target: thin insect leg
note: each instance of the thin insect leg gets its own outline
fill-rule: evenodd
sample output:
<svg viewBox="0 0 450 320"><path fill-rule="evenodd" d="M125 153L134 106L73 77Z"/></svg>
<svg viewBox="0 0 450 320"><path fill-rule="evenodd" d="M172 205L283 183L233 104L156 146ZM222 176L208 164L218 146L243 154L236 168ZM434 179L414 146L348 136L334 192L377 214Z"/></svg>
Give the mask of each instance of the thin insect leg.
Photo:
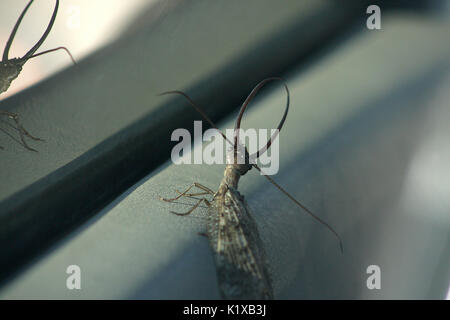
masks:
<svg viewBox="0 0 450 320"><path fill-rule="evenodd" d="M13 129L17 131L21 131L21 129L23 133L30 138L36 141L45 141L44 139L38 138L31 135L23 126L17 127L17 123L16 126L11 125L10 123L2 120L2 122L3 122L7 125ZM10 114L7 114L7 116L13 118ZM0 114L3 114L4 112L5 111L0 111Z"/></svg>
<svg viewBox="0 0 450 320"><path fill-rule="evenodd" d="M44 141L46 140L36 137L32 136L24 127L20 125L20 127L19 132L21 129L23 133L27 136L33 140L38 141Z"/></svg>
<svg viewBox="0 0 450 320"><path fill-rule="evenodd" d="M21 144L21 141L17 139L11 134L7 131L2 128L0 128L0 132L1 131L5 134L7 135L13 140L20 144ZM15 127L14 129L16 129Z"/></svg>
<svg viewBox="0 0 450 320"><path fill-rule="evenodd" d="M36 152L37 152L37 150L29 146L26 142L24 138L24 134L21 129L20 131L19 129L20 138L22 143L25 148L31 151Z"/></svg>
<svg viewBox="0 0 450 320"><path fill-rule="evenodd" d="M18 131L22 131L25 135L36 141L44 141L43 139L32 136L18 121L19 115L17 114L6 111L4 111L0 110L0 115L5 115L10 118L13 119L18 127L15 127L6 122L5 123L14 129Z"/></svg>
<svg viewBox="0 0 450 320"><path fill-rule="evenodd" d="M6 125L15 130L19 130L17 127L9 123L9 122L2 119L1 121ZM0 113L1 115L1 110Z"/></svg>
<svg viewBox="0 0 450 320"><path fill-rule="evenodd" d="M180 193L177 197L173 198L166 198L160 197L160 200L168 202L172 202L177 200L182 197L188 192L195 186L195 183L193 184L187 189L182 193Z"/></svg>
<svg viewBox="0 0 450 320"><path fill-rule="evenodd" d="M13 140L20 144L23 144L23 139L22 141L18 140L8 132L2 128L0 128L0 132L1 131L7 135ZM24 146L28 149L33 151L37 152L37 151L29 147L25 144ZM13 128L19 131L20 134L21 132L17 128ZM4 148L0 146L0 149L4 149Z"/></svg>
<svg viewBox="0 0 450 320"><path fill-rule="evenodd" d="M187 194L186 192L184 195L185 197L194 198L196 196L206 195L210 194L209 192L205 191L204 192L194 193ZM183 193L178 190L176 190L177 193L181 194Z"/></svg>
<svg viewBox="0 0 450 320"><path fill-rule="evenodd" d="M202 196L210 194L209 192L200 192L202 193L187 194L183 195L183 197L192 199L197 200L203 199L201 198L196 197L198 196ZM181 193L181 192L177 190L175 191L179 193L180 195ZM181 202L176 202L179 203ZM191 205L190 203L189 205Z"/></svg>
<svg viewBox="0 0 450 320"><path fill-rule="evenodd" d="M196 187L210 194L214 194L214 192L210 189L198 183L193 183L191 186L182 193L180 193L177 197L169 199L167 198L160 197L160 200L168 202L172 202L175 201L184 196L194 187Z"/></svg>
<svg viewBox="0 0 450 320"><path fill-rule="evenodd" d="M191 209L184 213L180 213L172 211L169 211L172 213L181 216L186 216L192 213L201 203L201 202L205 202L205 203L208 207L210 206L210 202L205 198L203 198L199 200Z"/></svg>
<svg viewBox="0 0 450 320"><path fill-rule="evenodd" d="M203 185L198 183L194 183L195 186L200 189L203 190L208 193L212 195L213 195L216 193L207 187Z"/></svg>
<svg viewBox="0 0 450 320"><path fill-rule="evenodd" d="M34 140L41 140L41 139L34 137L26 131L20 123L18 117L19 117L17 114L6 111L0 111L0 115L1 114L5 115L14 120L15 123L19 132L20 138L22 143L25 148L31 151L37 152L38 151L34 149L29 146L26 142L24 138L24 136L28 136Z"/></svg>
<svg viewBox="0 0 450 320"><path fill-rule="evenodd" d="M25 148L26 148L29 150L37 152L38 151L34 149L29 146L26 142L24 138L24 136L27 136L33 139L34 140L41 140L39 139L34 137L29 134L23 127L20 123L18 117L20 117L16 114L13 114L13 116L10 116L15 122L19 132L21 141Z"/></svg>

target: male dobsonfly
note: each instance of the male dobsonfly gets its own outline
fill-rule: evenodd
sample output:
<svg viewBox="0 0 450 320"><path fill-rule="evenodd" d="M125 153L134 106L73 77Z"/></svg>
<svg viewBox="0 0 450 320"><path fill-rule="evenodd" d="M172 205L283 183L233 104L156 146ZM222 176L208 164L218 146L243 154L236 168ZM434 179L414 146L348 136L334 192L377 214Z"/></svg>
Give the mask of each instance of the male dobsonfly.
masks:
<svg viewBox="0 0 450 320"><path fill-rule="evenodd" d="M223 299L273 299L273 292L271 280L268 270L265 251L256 226L244 197L237 190L240 177L244 175L253 167L262 173L255 160L261 156L270 146L285 122L288 113L290 96L287 85L283 82L287 95L287 102L285 111L277 129L266 145L254 154L249 155L247 148L239 142L239 130L242 117L249 103L261 88L268 82L283 79L273 76L262 81L254 88L241 107L235 126L234 143L230 142L227 138L192 100L184 93L180 91L169 91L161 94L179 94L185 97L188 101L212 127L219 131L225 140L234 147L227 154L227 162L223 178L216 192L198 183L192 184L188 189L172 199L160 198L164 201L173 202L182 197L191 197L209 195L213 196L212 201L202 197L187 213L174 213L178 215L188 215L203 202L208 206L208 223L205 235L209 240L214 256L220 291ZM343 252L342 241L334 229L304 206L268 176L264 175L267 179L299 206L331 231L338 238L341 252ZM194 187L202 191L195 193L188 193Z"/></svg>
<svg viewBox="0 0 450 320"><path fill-rule="evenodd" d="M44 33L37 43L21 58L9 58L9 51L20 24L28 9L34 0L30 0L29 2L20 15L11 33L4 49L2 59L0 62L0 93L7 91L10 86L12 81L18 77L24 64L30 59L44 54L59 50L65 50L75 65L75 61L67 48L63 47L59 47L38 53L36 52L46 39L52 28L55 21L59 5L59 0L56 0L56 4L50 21ZM18 115L14 113L0 110L0 115L3 115L13 120L15 124L15 129L19 132L21 141L24 147L32 151L37 151L30 147L25 141L24 137L27 136L34 140L41 140L41 139L34 137L27 132L20 123L19 120Z"/></svg>

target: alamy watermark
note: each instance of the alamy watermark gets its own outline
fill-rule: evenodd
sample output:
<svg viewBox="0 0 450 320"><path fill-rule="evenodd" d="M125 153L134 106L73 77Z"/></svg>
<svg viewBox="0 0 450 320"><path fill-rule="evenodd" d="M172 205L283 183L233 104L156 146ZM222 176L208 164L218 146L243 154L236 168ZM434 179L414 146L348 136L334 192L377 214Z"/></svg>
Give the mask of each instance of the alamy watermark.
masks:
<svg viewBox="0 0 450 320"><path fill-rule="evenodd" d="M379 6L375 5L371 5L367 7L366 12L366 13L371 15L367 18L366 25L369 30L380 30L381 28L381 10Z"/></svg>
<svg viewBox="0 0 450 320"><path fill-rule="evenodd" d="M202 127L202 121L194 121L194 149L192 153L192 140L190 132L187 129L181 128L174 130L171 136L171 141L179 141L172 150L171 155L172 162L177 165L182 164L229 164L233 163L242 164L248 163L252 164L256 164L256 154L260 151L258 155L259 165L263 169L265 175L275 175L279 169L279 150L278 129L271 129L269 134L269 129L249 129L245 130L241 129L237 130L231 129L226 130L227 141L222 136L216 129L208 129L203 134ZM229 143L234 141L236 132L240 140L237 146L237 159L233 157L233 146ZM270 146L270 150L265 150L264 147L271 137L274 137ZM244 146L246 144L249 157L245 158L245 152ZM201 142L211 142L203 146Z"/></svg>
<svg viewBox="0 0 450 320"><path fill-rule="evenodd" d="M67 10L67 13L68 17L66 21L66 25L69 29L73 30L78 29L81 27L81 9L79 5L71 4L70 4Z"/></svg>
<svg viewBox="0 0 450 320"><path fill-rule="evenodd" d="M367 268L366 273L370 275L367 279L366 281L366 285L369 290L377 289L380 290L381 288L381 268L377 265L369 265Z"/></svg>
<svg viewBox="0 0 450 320"><path fill-rule="evenodd" d="M66 278L66 285L67 289L72 290L76 289L79 290L81 289L81 268L77 265L69 265L66 270L66 273L70 275Z"/></svg>

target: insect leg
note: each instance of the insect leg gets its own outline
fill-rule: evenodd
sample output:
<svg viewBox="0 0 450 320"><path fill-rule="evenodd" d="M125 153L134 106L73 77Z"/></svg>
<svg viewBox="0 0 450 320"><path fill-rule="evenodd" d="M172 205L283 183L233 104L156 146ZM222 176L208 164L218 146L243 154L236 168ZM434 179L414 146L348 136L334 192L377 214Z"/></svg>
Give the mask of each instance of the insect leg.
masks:
<svg viewBox="0 0 450 320"><path fill-rule="evenodd" d="M210 206L210 202L205 198L201 198L203 199L199 199L199 200L191 209L184 213L180 213L172 211L169 211L172 213L181 216L185 216L190 214L202 203L200 202L205 202L205 203L208 207Z"/></svg>
<svg viewBox="0 0 450 320"><path fill-rule="evenodd" d="M36 137L33 136L22 126L19 127L21 128L17 130L24 132L22 133L24 134L30 138L35 141L44 141L46 140Z"/></svg>
<svg viewBox="0 0 450 320"><path fill-rule="evenodd" d="M211 194L214 195L214 192L210 189L196 182L194 183L182 193L181 193L178 191L176 191L180 193L177 197L169 199L170 198L166 198L160 197L160 200L168 202L172 202L175 201L184 196L190 196L191 194L187 193L194 187L195 187L204 191L206 195L207 194Z"/></svg>
<svg viewBox="0 0 450 320"><path fill-rule="evenodd" d="M11 126L11 127L20 132L21 132L33 140L38 141L44 141L46 140L32 136L18 121L18 117L20 117L16 114L11 114L14 116L7 115L10 117L15 121L16 125L16 127ZM0 113L3 113L1 110Z"/></svg>
<svg viewBox="0 0 450 320"><path fill-rule="evenodd" d="M0 110L0 115L5 115L10 118L14 120L16 127L15 129L19 131L20 137L22 143L25 148L31 151L37 152L38 151L34 149L29 146L25 141L24 136L27 136L34 140L42 141L42 139L34 137L26 131L20 123L19 118L17 114L6 111L4 111Z"/></svg>
<svg viewBox="0 0 450 320"><path fill-rule="evenodd" d="M7 135L13 140L20 144L21 144L21 141L17 140L14 136L7 131L2 128L0 128L0 132L1 131L5 134ZM11 125L12 124L7 123L9 126L16 130L17 130L16 128ZM0 148L0 149L4 149L1 145Z"/></svg>
<svg viewBox="0 0 450 320"><path fill-rule="evenodd" d="M194 193L185 194L182 196L190 198L197 199L199 199L195 197L198 196L206 195L210 194L210 193L206 191L202 191L204 192ZM178 190L176 190L177 193L181 194L183 193Z"/></svg>

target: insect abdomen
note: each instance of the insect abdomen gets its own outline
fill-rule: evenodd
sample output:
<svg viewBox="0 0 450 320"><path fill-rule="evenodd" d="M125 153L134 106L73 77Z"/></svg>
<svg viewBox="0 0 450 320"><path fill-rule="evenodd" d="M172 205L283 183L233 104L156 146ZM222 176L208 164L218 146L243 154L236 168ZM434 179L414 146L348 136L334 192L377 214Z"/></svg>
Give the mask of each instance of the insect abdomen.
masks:
<svg viewBox="0 0 450 320"><path fill-rule="evenodd" d="M256 224L250 214L248 205L238 191L231 187L221 196L216 196L210 208L208 234L214 254L219 286L221 294L224 299L273 299L273 295L270 278L266 268L266 261L265 254Z"/></svg>

